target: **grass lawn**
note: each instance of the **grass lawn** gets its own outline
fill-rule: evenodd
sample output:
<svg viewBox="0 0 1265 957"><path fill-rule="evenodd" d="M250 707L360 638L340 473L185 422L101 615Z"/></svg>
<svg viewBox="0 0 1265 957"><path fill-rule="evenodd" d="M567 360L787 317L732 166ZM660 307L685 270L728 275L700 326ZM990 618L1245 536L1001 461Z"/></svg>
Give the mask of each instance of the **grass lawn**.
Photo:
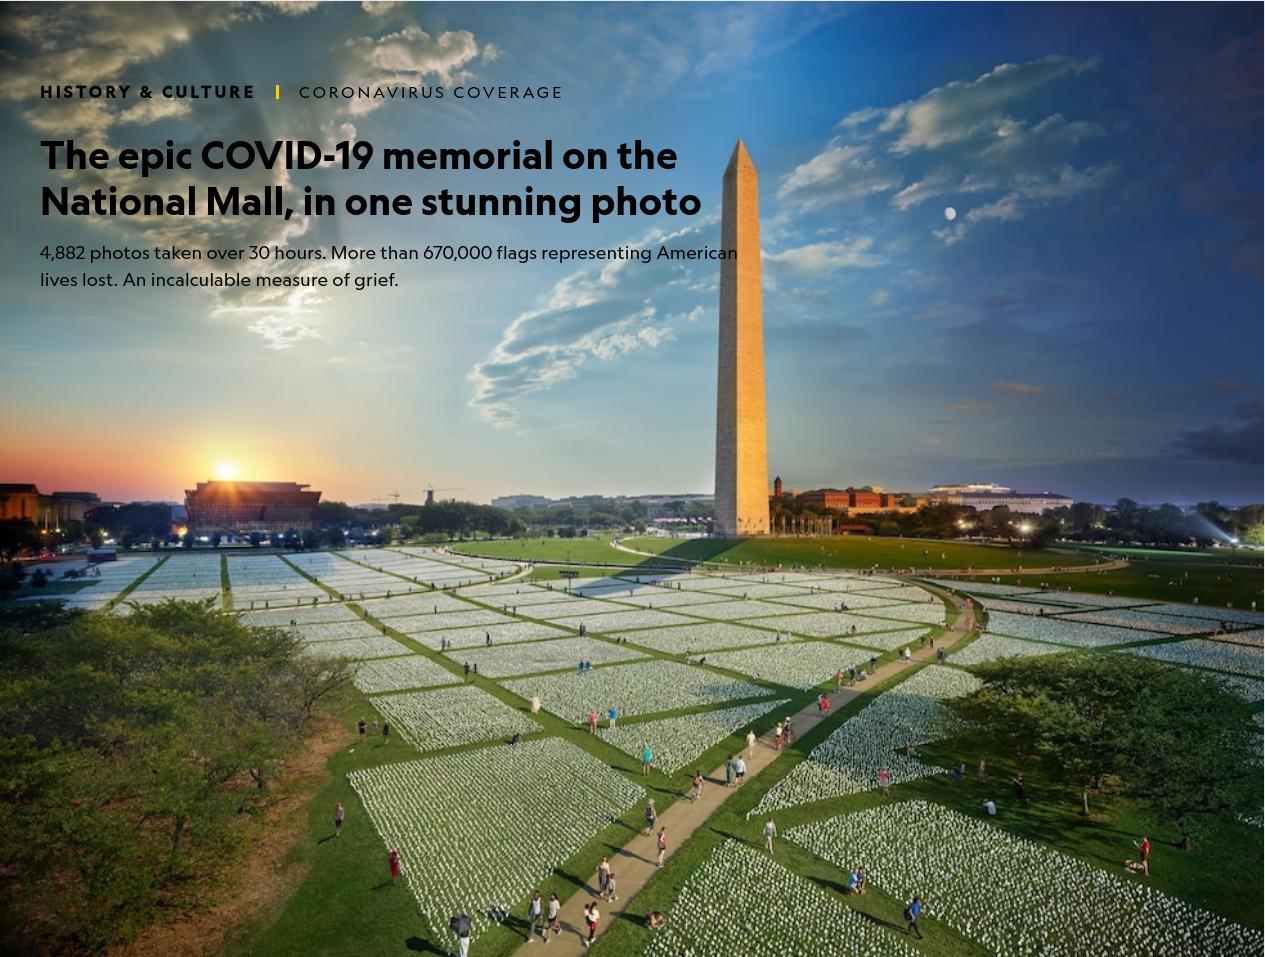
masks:
<svg viewBox="0 0 1265 957"><path fill-rule="evenodd" d="M520 561L586 563L627 566L637 565L642 561L641 557L614 549L607 537L584 537L571 539L547 538L455 543L447 547L457 553Z"/></svg>
<svg viewBox="0 0 1265 957"><path fill-rule="evenodd" d="M1052 578L1059 588L1098 593L1107 593L1156 600L1188 603L1197 597L1203 605L1224 606L1228 601L1234 608L1248 609L1254 601L1258 610L1263 607L1262 582L1263 570L1260 557L1242 553L1177 552L1128 549L1129 566L1123 569L1097 573L1064 573ZM1002 581L1009 584L1035 585L1043 579L1033 575L1002 576Z"/></svg>
<svg viewBox="0 0 1265 957"><path fill-rule="evenodd" d="M826 539L804 538L777 538L737 540L643 537L623 539L626 547L670 557L719 562L800 565L848 568L899 568L938 569L1044 567L1092 564L1094 558L1067 550L1026 550L997 545L869 536L839 536Z"/></svg>

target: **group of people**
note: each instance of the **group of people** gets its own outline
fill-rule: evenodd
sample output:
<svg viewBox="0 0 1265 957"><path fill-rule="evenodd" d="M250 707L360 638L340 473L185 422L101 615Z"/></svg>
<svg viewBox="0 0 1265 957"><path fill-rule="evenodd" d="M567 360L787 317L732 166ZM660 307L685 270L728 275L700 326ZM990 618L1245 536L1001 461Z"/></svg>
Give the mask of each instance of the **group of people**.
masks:
<svg viewBox="0 0 1265 957"><path fill-rule="evenodd" d="M358 729L359 739L361 743L367 742L368 724L366 719L362 717L358 722ZM384 744L389 744L391 727L389 722L383 721L380 729ZM376 716L372 720L373 729L375 736L379 731L379 722Z"/></svg>
<svg viewBox="0 0 1265 957"><path fill-rule="evenodd" d="M600 719L597 710L591 708L587 714L586 718L588 729L591 734L596 734ZM615 728L619 712L617 707L612 706L607 709L606 715L608 722L608 728Z"/></svg>

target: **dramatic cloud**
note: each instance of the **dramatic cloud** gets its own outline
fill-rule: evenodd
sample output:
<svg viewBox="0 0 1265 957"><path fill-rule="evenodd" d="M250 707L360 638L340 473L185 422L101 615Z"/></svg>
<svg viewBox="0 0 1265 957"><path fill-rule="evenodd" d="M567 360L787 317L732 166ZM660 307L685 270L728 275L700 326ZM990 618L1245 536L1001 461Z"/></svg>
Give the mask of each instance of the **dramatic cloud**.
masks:
<svg viewBox="0 0 1265 957"><path fill-rule="evenodd" d="M1224 426L1220 425L1180 432L1170 445L1171 450L1182 458L1216 462L1227 462L1258 467L1265 456L1265 442L1263 438L1263 426L1265 415L1259 402L1242 404L1235 412L1240 424Z"/></svg>
<svg viewBox="0 0 1265 957"><path fill-rule="evenodd" d="M900 185L902 174L870 156L864 147L847 145L836 139L821 152L808 161L796 167L782 182L777 193L778 198L805 208L811 208L837 202L862 198L874 193L886 192Z"/></svg>
<svg viewBox="0 0 1265 957"><path fill-rule="evenodd" d="M636 260L621 260L599 268L579 270L558 281L540 307L522 313L512 321L487 359L477 364L468 375L475 389L470 403L485 420L500 425L513 424L519 417L518 399L577 377L584 366L594 361L609 362L638 351L652 350L673 339L675 329L704 315L702 297L713 292L698 281L687 261L660 261L649 267ZM697 248L715 236L716 217L708 217L670 234L655 229L632 246L636 248Z"/></svg>
<svg viewBox="0 0 1265 957"><path fill-rule="evenodd" d="M886 259L880 255L869 252L874 242L869 236L843 241L822 242L788 249L778 253L764 255L764 260L776 269L784 268L794 272L809 274L828 274L844 268L870 268L885 263Z"/></svg>
<svg viewBox="0 0 1265 957"><path fill-rule="evenodd" d="M919 149L933 149L962 141L982 133L997 134L1006 124L1005 110L1015 102L1054 80L1081 73L1094 65L1061 56L1050 56L1043 59L1023 64L1002 64L973 81L955 81L930 91L918 99L889 109L879 126L879 131L896 136L891 148L896 153L906 153Z"/></svg>

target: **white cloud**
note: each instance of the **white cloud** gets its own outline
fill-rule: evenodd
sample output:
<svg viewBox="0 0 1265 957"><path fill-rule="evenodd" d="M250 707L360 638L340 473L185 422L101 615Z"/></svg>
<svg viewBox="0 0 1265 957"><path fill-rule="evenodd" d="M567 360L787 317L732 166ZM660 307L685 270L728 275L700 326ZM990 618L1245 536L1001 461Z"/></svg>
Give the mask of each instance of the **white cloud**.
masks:
<svg viewBox="0 0 1265 957"><path fill-rule="evenodd" d="M586 268L569 274L556 282L539 307L523 312L510 323L486 359L475 365L468 376L475 389L469 404L486 420L496 425L512 425L520 416L520 399L580 376L584 367L594 362L612 362L634 353L656 349L673 340L676 328L706 316L695 274L688 261L664 260L648 266L636 260L617 260L599 268ZM709 216L670 233L655 229L631 245L636 248L695 248L715 240L716 216Z"/></svg>
<svg viewBox="0 0 1265 957"><path fill-rule="evenodd" d="M1095 64L1060 56L1051 56L1021 64L1002 64L973 81L955 81L930 91L918 99L892 108L879 126L882 131L896 136L893 152L904 153L920 149L934 149L965 140L981 133L995 133L1005 122L1004 110L1016 101L1055 80L1092 69Z"/></svg>
<svg viewBox="0 0 1265 957"><path fill-rule="evenodd" d="M1118 167L1110 163L1081 170L1067 165L1052 177L1021 177L1009 191L995 200L969 210L951 226L933 231L946 245L952 245L964 238L972 225L982 222L1013 222L1025 218L1031 210L1073 198L1083 193L1103 188L1118 172Z"/></svg>
<svg viewBox="0 0 1265 957"><path fill-rule="evenodd" d="M414 24L377 38L364 36L347 41L347 83L354 85L396 84L415 85L431 79L447 84L462 81L469 75L465 67L479 56L479 47L472 32L464 30L445 31L434 37ZM361 115L376 110L383 101L376 99L355 99L347 107L352 115Z"/></svg>
<svg viewBox="0 0 1265 957"><path fill-rule="evenodd" d="M765 254L764 259L775 267L783 267L795 272L809 274L826 274L845 268L870 268L887 262L883 256L870 252L873 242L871 237L859 237L843 241L828 241L791 248L775 254Z"/></svg>
<svg viewBox="0 0 1265 957"><path fill-rule="evenodd" d="M890 293L885 289L879 289L870 298L871 305L875 307L880 307L886 304L890 299Z"/></svg>
<svg viewBox="0 0 1265 957"><path fill-rule="evenodd" d="M863 198L871 194L891 190L900 185L901 175L898 171L871 157L864 146L847 145L835 138L826 148L806 162L796 167L780 184L777 196L804 208L812 208L836 202Z"/></svg>

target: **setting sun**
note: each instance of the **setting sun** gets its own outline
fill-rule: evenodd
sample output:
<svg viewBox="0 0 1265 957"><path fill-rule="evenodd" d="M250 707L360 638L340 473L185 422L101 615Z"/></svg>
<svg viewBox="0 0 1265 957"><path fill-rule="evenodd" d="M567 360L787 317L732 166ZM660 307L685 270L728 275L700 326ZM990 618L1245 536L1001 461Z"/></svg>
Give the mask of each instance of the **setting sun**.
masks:
<svg viewBox="0 0 1265 957"><path fill-rule="evenodd" d="M214 470L215 478L222 480L232 480L236 478L238 474L238 468L234 462L223 460L216 463Z"/></svg>

